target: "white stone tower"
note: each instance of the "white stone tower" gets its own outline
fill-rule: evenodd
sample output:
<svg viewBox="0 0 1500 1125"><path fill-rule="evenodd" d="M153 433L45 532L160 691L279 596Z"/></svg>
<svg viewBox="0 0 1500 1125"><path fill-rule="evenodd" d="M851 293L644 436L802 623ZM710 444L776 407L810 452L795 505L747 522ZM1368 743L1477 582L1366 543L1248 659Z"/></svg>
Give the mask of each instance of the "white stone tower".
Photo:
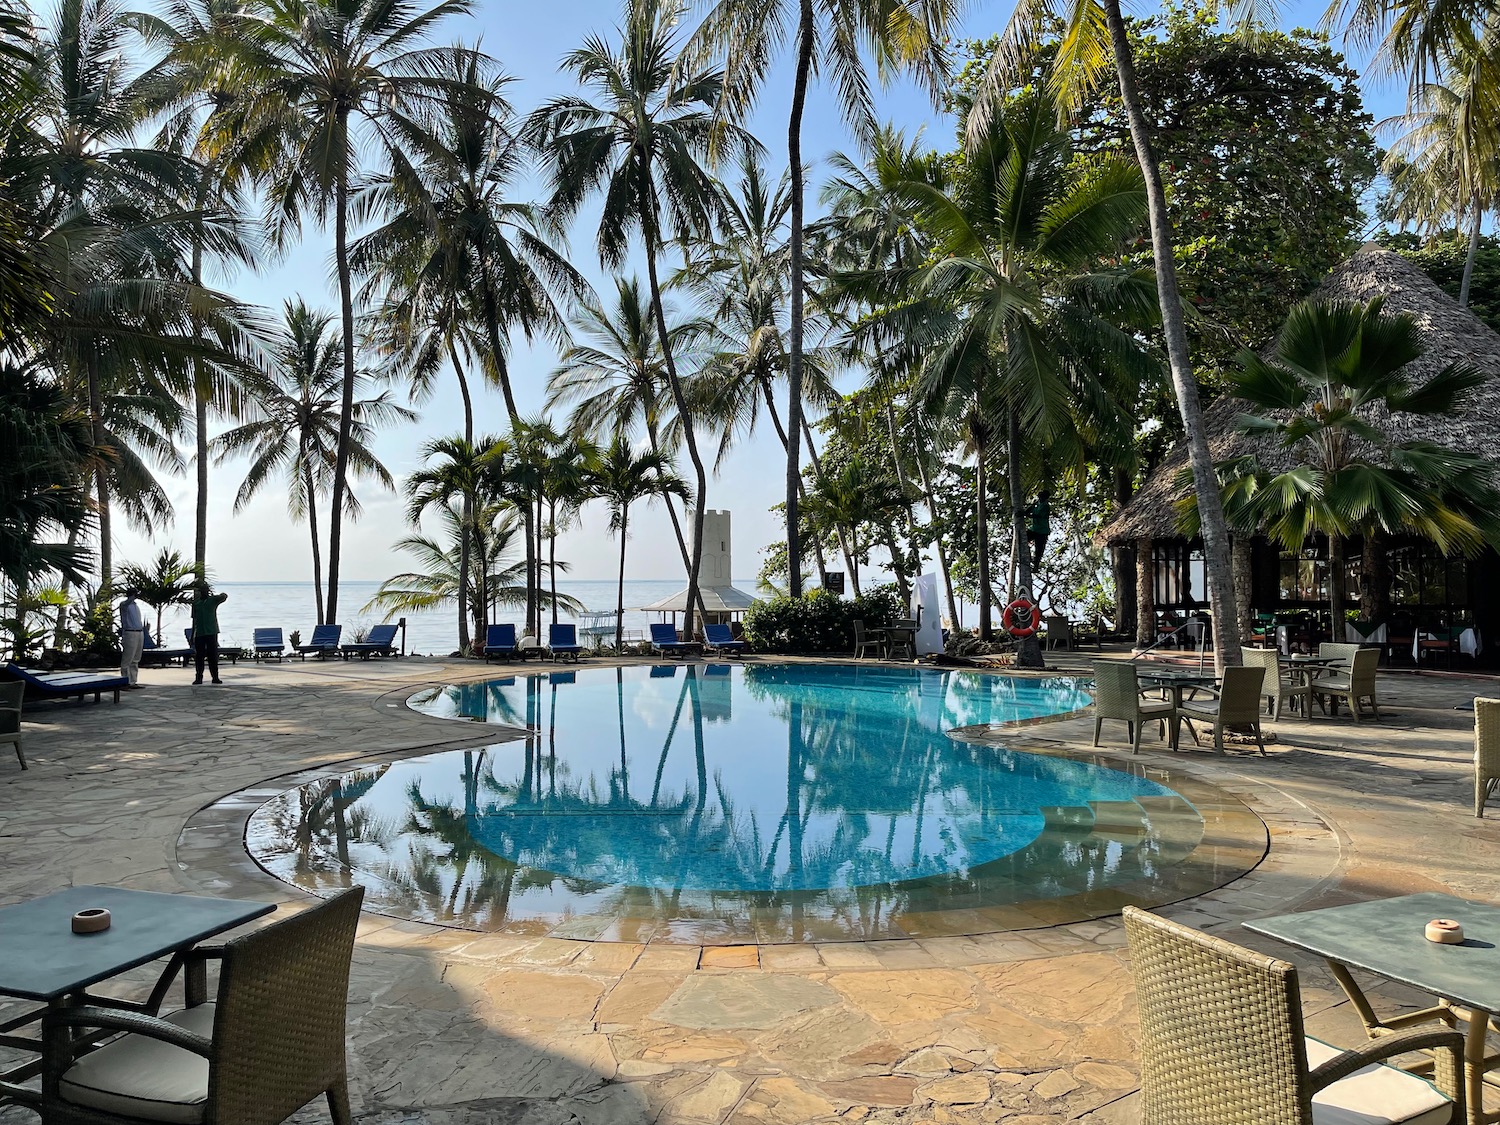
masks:
<svg viewBox="0 0 1500 1125"><path fill-rule="evenodd" d="M703 512L703 547L699 570L699 586L706 588L730 587L732 581L731 554L731 511L710 509ZM690 521L693 514L690 509L689 515Z"/></svg>

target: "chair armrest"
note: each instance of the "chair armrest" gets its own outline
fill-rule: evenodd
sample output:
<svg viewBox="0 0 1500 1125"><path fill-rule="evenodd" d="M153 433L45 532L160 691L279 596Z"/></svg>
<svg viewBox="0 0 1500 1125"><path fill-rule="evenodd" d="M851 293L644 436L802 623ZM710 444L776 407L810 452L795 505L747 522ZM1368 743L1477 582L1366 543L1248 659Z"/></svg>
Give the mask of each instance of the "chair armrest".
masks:
<svg viewBox="0 0 1500 1125"><path fill-rule="evenodd" d="M1195 692L1207 692L1213 698L1219 698L1222 693L1221 689L1210 685L1190 685L1189 690ZM1183 702L1191 702L1191 700L1186 700Z"/></svg>
<svg viewBox="0 0 1500 1125"><path fill-rule="evenodd" d="M1439 1054L1434 1076L1439 1089L1454 1103L1453 1122L1465 1121L1464 1036L1459 1031L1445 1027L1437 1028L1429 1027L1414 1029L1375 1039L1360 1047L1348 1050L1311 1071L1309 1078L1313 1092L1317 1092L1369 1065L1402 1054L1420 1050L1435 1049L1449 1054L1447 1061Z"/></svg>
<svg viewBox="0 0 1500 1125"><path fill-rule="evenodd" d="M225 953L225 947L221 945L214 946L196 946L186 951L182 955L184 962L213 959L222 959Z"/></svg>
<svg viewBox="0 0 1500 1125"><path fill-rule="evenodd" d="M142 1035L168 1043L204 1057L209 1057L213 1051L213 1044L210 1039L159 1018L139 1013L92 1006L82 1006L48 1011L43 1017L43 1031L66 1027L83 1027L126 1032Z"/></svg>

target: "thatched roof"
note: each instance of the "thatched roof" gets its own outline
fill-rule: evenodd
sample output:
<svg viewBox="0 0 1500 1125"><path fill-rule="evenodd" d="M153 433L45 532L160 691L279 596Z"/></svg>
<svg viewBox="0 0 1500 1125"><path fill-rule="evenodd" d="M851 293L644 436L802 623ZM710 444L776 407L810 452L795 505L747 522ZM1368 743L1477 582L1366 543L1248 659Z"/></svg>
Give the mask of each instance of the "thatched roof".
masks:
<svg viewBox="0 0 1500 1125"><path fill-rule="evenodd" d="M1428 432L1423 421L1400 414L1381 423L1396 440L1428 439L1500 460L1500 336L1468 310L1460 307L1415 265L1398 254L1369 243L1334 271L1312 296L1316 299L1362 301L1384 294L1386 311L1408 313L1416 317L1426 350L1408 369L1414 381L1428 378L1455 360L1465 360L1490 373L1488 382L1473 392L1464 411L1447 422L1441 434ZM1186 444L1178 442L1128 505L1095 537L1106 544L1144 537L1169 538L1180 536L1175 502L1183 494L1176 481L1187 464ZM1237 432L1233 421L1246 410L1246 403L1225 394L1204 411L1214 461L1257 451L1269 467L1289 467L1289 457L1276 446L1274 439L1248 437Z"/></svg>

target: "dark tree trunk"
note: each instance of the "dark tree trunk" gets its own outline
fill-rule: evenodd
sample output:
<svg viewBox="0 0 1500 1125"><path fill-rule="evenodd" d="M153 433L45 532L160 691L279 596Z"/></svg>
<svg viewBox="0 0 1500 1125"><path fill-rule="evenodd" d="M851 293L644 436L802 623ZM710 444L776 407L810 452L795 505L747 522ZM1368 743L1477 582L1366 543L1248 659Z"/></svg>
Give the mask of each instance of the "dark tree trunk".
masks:
<svg viewBox="0 0 1500 1125"><path fill-rule="evenodd" d="M1347 607L1346 540L1342 535L1328 534L1329 547L1328 578L1330 609L1330 641L1343 644L1346 639L1345 617Z"/></svg>
<svg viewBox="0 0 1500 1125"><path fill-rule="evenodd" d="M1379 530L1373 530L1365 534L1362 549L1361 615L1365 620L1381 624L1389 624L1391 575L1387 536Z"/></svg>
<svg viewBox="0 0 1500 1125"><path fill-rule="evenodd" d="M355 327L352 292L352 277L348 254L348 157L347 113L342 113L336 126L337 135L344 139L343 162L338 170L335 188L335 249L343 339L343 375L338 437L331 497L326 611L330 623L337 622L342 530L346 494L356 373L355 362Z"/></svg>
<svg viewBox="0 0 1500 1125"><path fill-rule="evenodd" d="M1116 586L1116 628L1122 636L1130 637L1136 632L1137 613L1136 592L1136 565L1134 543L1124 541L1113 548L1114 573ZM1131 475L1124 470L1117 468L1114 473L1116 511L1121 511L1130 503L1133 491Z"/></svg>
<svg viewBox="0 0 1500 1125"><path fill-rule="evenodd" d="M1156 636L1155 625L1153 541L1149 538L1140 538L1135 541L1134 547L1136 562L1136 646L1143 649L1153 644Z"/></svg>
<svg viewBox="0 0 1500 1125"><path fill-rule="evenodd" d="M1476 195L1472 201L1473 213L1471 219L1470 236L1458 299L1459 307L1467 307L1469 303L1472 279L1480 241L1482 220L1484 211Z"/></svg>
<svg viewBox="0 0 1500 1125"><path fill-rule="evenodd" d="M623 590L626 556L626 543L628 531L628 502L621 506L619 576L617 588L617 620L615 640L615 649L617 655L623 647ZM622 727L622 742L624 736Z"/></svg>
<svg viewBox="0 0 1500 1125"><path fill-rule="evenodd" d="M1008 412L1007 475L1009 479L1013 541L1013 564L1018 576L1018 588L1011 590L1012 597L1024 597L1035 603L1031 557L1026 538L1026 498L1022 474L1021 451L1021 431L1019 413L1013 408ZM1019 637L1016 661L1017 668L1040 669L1046 667L1038 636Z"/></svg>
<svg viewBox="0 0 1500 1125"><path fill-rule="evenodd" d="M194 563L196 574L200 577L206 574L206 556L209 478L208 467L208 395L201 360L195 359L193 363L193 391L195 418L195 481L196 485L195 514ZM202 242L200 229L195 231L192 249L192 280L195 287L202 284ZM200 326L194 318L194 330Z"/></svg>
<svg viewBox="0 0 1500 1125"><path fill-rule="evenodd" d="M801 129L813 57L815 30L815 12L812 0L800 0L797 34L795 79L788 129L788 158L791 181L789 266L790 270L790 318L788 344L788 400L787 431L794 436L801 430L802 418L804 324L803 262L804 176L801 148ZM796 440L787 445L785 488L789 593L798 598L802 592L799 510L800 451Z"/></svg>
<svg viewBox="0 0 1500 1125"><path fill-rule="evenodd" d="M87 389L91 427L96 460L95 485L98 508L100 581L97 598L102 601L109 598L113 573L112 524L112 506L107 460L101 455L107 444L107 437L104 419L103 392L97 352L91 350L86 363L88 385Z"/></svg>
<svg viewBox="0 0 1500 1125"><path fill-rule="evenodd" d="M776 408L770 383L766 380L759 380L770 418L785 453L787 448L788 438ZM811 541L815 559L816 568L821 586L827 588L827 567L822 545L815 535ZM806 494L805 482L799 472L798 481L798 493L801 500L805 502Z"/></svg>
<svg viewBox="0 0 1500 1125"><path fill-rule="evenodd" d="M976 455L976 539L978 556L979 610L978 639L987 643L993 638L993 600L991 587L987 492L986 441L982 426L976 426L972 431Z"/></svg>
<svg viewBox="0 0 1500 1125"><path fill-rule="evenodd" d="M1173 234L1160 170L1150 137L1150 126L1142 104L1128 36L1118 0L1103 0L1122 100L1136 153L1146 183L1149 218L1162 326L1175 394L1187 442L1204 544L1205 566L1213 615L1216 659L1220 667L1240 664L1239 633L1234 613L1228 528L1190 356L1182 303L1176 272Z"/></svg>
<svg viewBox="0 0 1500 1125"><path fill-rule="evenodd" d="M306 494L312 556L316 617L318 625L328 623L324 612L325 608L321 568L321 554L316 507L317 500L315 487L310 464L304 451L302 458L303 466L303 479L302 484Z"/></svg>
<svg viewBox="0 0 1500 1125"><path fill-rule="evenodd" d="M1236 617L1241 637L1248 638L1253 635L1254 619L1253 555L1252 540L1245 536L1233 536L1232 541L1232 563Z"/></svg>

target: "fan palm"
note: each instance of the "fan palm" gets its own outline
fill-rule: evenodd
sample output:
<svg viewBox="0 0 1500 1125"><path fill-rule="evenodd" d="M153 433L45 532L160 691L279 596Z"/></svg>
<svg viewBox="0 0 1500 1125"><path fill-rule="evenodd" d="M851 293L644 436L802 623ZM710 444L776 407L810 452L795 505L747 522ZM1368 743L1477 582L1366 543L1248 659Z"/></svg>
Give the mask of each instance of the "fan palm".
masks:
<svg viewBox="0 0 1500 1125"><path fill-rule="evenodd" d="M1280 471L1267 467L1257 453L1221 463L1225 503L1236 523L1247 531L1262 529L1289 550L1301 550L1310 536L1319 532L1328 538L1332 622L1337 636L1345 604L1344 542L1349 536L1408 531L1429 539L1444 553L1474 554L1486 543L1500 543L1500 500L1494 465L1480 454L1447 448L1425 439L1402 441L1392 435L1389 422L1406 415L1422 433L1461 411L1471 391L1486 381L1486 375L1466 362L1455 361L1416 385L1404 371L1425 352L1419 327L1411 314L1385 314L1380 297L1368 303L1306 302L1292 309L1269 358L1242 351L1232 382L1233 393L1254 408L1238 418L1242 432L1274 440L1290 467Z"/></svg>
<svg viewBox="0 0 1500 1125"><path fill-rule="evenodd" d="M928 261L914 271L892 273L898 300L909 282L919 299L894 309L877 323L891 336L914 338L934 332L936 347L924 364L922 394L938 416L965 422L978 465L982 637L988 633L987 536L984 515L986 458L999 430L1006 430L1014 562L1020 595L1031 597L1030 559L1026 550L1025 449L1086 437L1096 449L1129 445L1129 416L1118 396L1119 388L1139 387L1153 369L1132 332L1150 321L1151 305L1143 277L1101 267L1145 216L1145 191L1139 171L1132 163L1114 158L1097 159L1079 172L1050 98L1032 91L1014 100L982 136L969 138L955 183L947 191L916 181L904 189L936 243ZM1018 663L1040 663L1040 650L1024 641Z"/></svg>
<svg viewBox="0 0 1500 1125"><path fill-rule="evenodd" d="M652 306L666 377L695 476L696 516L688 578L686 626L691 633L698 588L703 506L708 482L694 431L693 420L676 365L659 276L659 258L668 239L703 233L722 210L721 194L706 162L715 143L726 143L747 151L756 144L746 131L713 118L723 87L722 73L710 68L673 75L678 62L680 8L675 0L629 0L618 47L595 35L563 61L597 101L569 95L546 103L533 114L528 131L550 171L555 213L570 217L597 191L605 196L596 245L606 267L621 263L633 234L639 233L645 255Z"/></svg>
<svg viewBox="0 0 1500 1125"><path fill-rule="evenodd" d="M351 189L367 139L387 148L386 115L438 98L452 86L441 61L459 49L424 47L426 37L442 19L469 11L469 0L442 0L428 8L384 0L261 0L233 40L250 93L248 104L223 118L223 129L239 134L238 144L260 164L256 169L265 185L273 244L284 247L309 219L332 222L342 330L342 382L329 523L327 615L337 617L344 501L354 449L354 406L358 375L355 359L355 323L349 243Z"/></svg>
<svg viewBox="0 0 1500 1125"><path fill-rule="evenodd" d="M341 356L332 316L295 299L285 302L283 327L269 345L269 369L246 379L245 387L252 406L252 418L216 437L211 445L220 464L233 455L247 455L250 462L233 504L238 512L265 487L279 480L287 490L288 510L295 523L305 518L309 524L317 621L324 624L332 617L332 599L325 601L318 520L318 498L332 493L343 417ZM391 491L395 486L390 474L369 447L376 430L396 420L411 420L414 416L384 393L352 402L348 466L353 474L371 479ZM340 493L345 515L356 519L361 508L352 491Z"/></svg>
<svg viewBox="0 0 1500 1125"><path fill-rule="evenodd" d="M163 547L148 566L129 564L120 567L119 578L121 585L136 589L144 601L156 609L156 638L160 643L163 612L168 605L189 605L194 598L193 584L203 572L193 564L184 560L178 552Z"/></svg>
<svg viewBox="0 0 1500 1125"><path fill-rule="evenodd" d="M687 504L692 498L686 483L673 470L669 459L654 451L635 452L624 437L618 436L598 455L589 473L593 495L606 503L610 514L610 528L620 538L620 556L617 601L615 649L619 650L623 645L624 579L630 508L635 503L676 496Z"/></svg>
<svg viewBox="0 0 1500 1125"><path fill-rule="evenodd" d="M697 52L724 52L726 62L720 112L735 118L749 109L791 27L795 26L795 69L788 129L788 165L790 176L788 383L787 428L793 435L801 431L804 368L804 166L800 143L809 81L825 67L847 121L863 136L875 131L863 51L874 57L883 74L893 65L910 65L935 93L948 78L943 48L958 7L950 0L715 0L695 36ZM785 486L789 591L794 597L801 594L801 560L797 513L801 475L799 442L788 443Z"/></svg>

